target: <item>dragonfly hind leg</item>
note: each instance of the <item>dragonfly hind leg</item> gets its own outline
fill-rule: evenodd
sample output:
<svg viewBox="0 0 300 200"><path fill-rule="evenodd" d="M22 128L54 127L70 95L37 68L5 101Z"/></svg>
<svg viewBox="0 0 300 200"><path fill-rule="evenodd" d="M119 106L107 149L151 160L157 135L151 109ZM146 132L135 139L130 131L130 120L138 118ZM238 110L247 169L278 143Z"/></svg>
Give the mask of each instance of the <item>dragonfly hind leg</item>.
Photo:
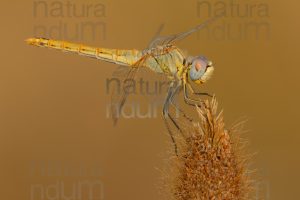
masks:
<svg viewBox="0 0 300 200"><path fill-rule="evenodd" d="M172 99L171 104L174 108L176 111L176 112L179 111L185 119L189 121L189 122L193 122L193 119L186 114L180 107L175 104L173 100Z"/></svg>
<svg viewBox="0 0 300 200"><path fill-rule="evenodd" d="M174 84L172 83L168 91L167 97L164 104L163 109L163 118L165 123L168 130L168 132L174 145L176 155L178 156L178 149L174 135L171 129L171 125L169 123L168 119L170 119L170 120L175 127L176 127L178 131L183 134L182 130L174 118L170 113L169 110L171 104L172 106L174 96L177 94L180 88L179 86L174 86Z"/></svg>
<svg viewBox="0 0 300 200"><path fill-rule="evenodd" d="M171 129L171 125L169 123L168 119L170 119L177 129L181 132L182 132L179 126L170 114L169 111L169 103L165 104L163 110L163 118L169 134L171 138L172 142L174 146L176 155L178 156L178 148L174 135L173 131Z"/></svg>

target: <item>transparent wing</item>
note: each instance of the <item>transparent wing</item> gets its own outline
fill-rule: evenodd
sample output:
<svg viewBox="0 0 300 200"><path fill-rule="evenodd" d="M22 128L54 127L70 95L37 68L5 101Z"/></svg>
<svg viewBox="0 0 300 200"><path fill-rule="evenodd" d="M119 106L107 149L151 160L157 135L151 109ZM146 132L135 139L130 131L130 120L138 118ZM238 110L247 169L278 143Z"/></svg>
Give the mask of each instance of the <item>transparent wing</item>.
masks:
<svg viewBox="0 0 300 200"><path fill-rule="evenodd" d="M159 36L153 39L150 43L149 48L154 48L158 46L163 46L174 43L175 42L183 39L187 37L193 33L198 31L205 27L209 24L213 22L219 18L223 16L221 15L222 16L217 16L209 19L204 22L201 24L195 27L188 31L177 34L175 34L167 36Z"/></svg>
<svg viewBox="0 0 300 200"><path fill-rule="evenodd" d="M112 74L112 76L115 78L120 78L118 79L126 77L130 70L131 69L130 66L120 65L119 64L117 68Z"/></svg>
<svg viewBox="0 0 300 200"><path fill-rule="evenodd" d="M128 96L130 92L128 90L133 87L132 86L134 83L135 76L139 69L143 64L147 57L147 54L140 59L132 66L119 66L119 67L116 72L115 70L114 76L123 79L119 82L122 82L120 86L119 90L114 89L111 96L111 113L114 125L116 126L119 118L120 118L120 114Z"/></svg>
<svg viewBox="0 0 300 200"><path fill-rule="evenodd" d="M161 24L158 30L155 34L154 36L148 45L147 49L148 49L152 48L150 47L154 45L152 43L160 37L160 34L164 28L164 24Z"/></svg>

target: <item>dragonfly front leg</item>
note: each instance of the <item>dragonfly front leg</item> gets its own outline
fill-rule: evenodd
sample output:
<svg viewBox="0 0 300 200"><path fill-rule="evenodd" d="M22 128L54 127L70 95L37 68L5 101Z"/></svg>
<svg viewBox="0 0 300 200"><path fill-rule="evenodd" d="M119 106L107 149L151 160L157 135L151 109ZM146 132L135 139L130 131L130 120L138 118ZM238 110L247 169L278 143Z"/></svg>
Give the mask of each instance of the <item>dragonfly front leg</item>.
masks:
<svg viewBox="0 0 300 200"><path fill-rule="evenodd" d="M193 89L192 85L189 84L188 87L191 91L193 95L202 96L203 96L213 97L214 96L208 93L199 92L195 92L194 87Z"/></svg>
<svg viewBox="0 0 300 200"><path fill-rule="evenodd" d="M200 100L190 98L188 94L187 87L187 83L184 83L183 87L184 95L184 99L186 103L187 104L193 106L197 106L202 107L204 102L202 101L204 100L198 99Z"/></svg>
<svg viewBox="0 0 300 200"><path fill-rule="evenodd" d="M199 96L205 96L212 97L214 96L208 93L199 93L195 92L192 94Z"/></svg>

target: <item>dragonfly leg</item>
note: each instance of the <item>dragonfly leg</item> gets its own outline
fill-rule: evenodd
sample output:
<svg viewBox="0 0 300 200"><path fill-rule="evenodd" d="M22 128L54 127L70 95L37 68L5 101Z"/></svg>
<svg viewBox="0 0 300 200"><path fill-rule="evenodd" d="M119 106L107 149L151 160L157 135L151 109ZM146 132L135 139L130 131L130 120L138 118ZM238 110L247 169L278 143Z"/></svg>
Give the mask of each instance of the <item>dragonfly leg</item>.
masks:
<svg viewBox="0 0 300 200"><path fill-rule="evenodd" d="M184 99L186 103L187 104L193 106L197 106L202 107L204 102L202 101L204 100L198 99L198 100L190 98L187 91L187 87L185 83L183 87L184 93Z"/></svg>
<svg viewBox="0 0 300 200"><path fill-rule="evenodd" d="M171 104L175 109L175 110L180 112L183 116L185 118L190 122L193 122L193 119L190 117L177 105L176 104L174 101L174 97L172 100L171 98Z"/></svg>
<svg viewBox="0 0 300 200"><path fill-rule="evenodd" d="M195 107L206 107L206 105L203 100L199 99L201 100L197 100L189 98L187 91L186 85L185 83L183 88L184 90L184 99L187 104ZM206 120L209 121L207 117L206 115Z"/></svg>
<svg viewBox="0 0 300 200"><path fill-rule="evenodd" d="M203 96L213 97L214 96L210 94L205 92L195 92L194 87L193 89L192 85L188 85L190 90L191 90L193 95L202 96Z"/></svg>
<svg viewBox="0 0 300 200"><path fill-rule="evenodd" d="M174 100L176 96L180 92L181 86L181 84L178 84L175 88L175 90L171 92L171 94L169 98L168 105L166 105L168 110L166 111L168 111L168 115L171 120L173 123L184 137L182 129L180 127L177 123L175 119L173 118L169 112L169 109L170 105L174 107L175 109L184 114L184 117L188 117L187 116L174 102Z"/></svg>
<svg viewBox="0 0 300 200"><path fill-rule="evenodd" d="M180 127L177 123L176 121L170 113L169 110L171 104L172 106L172 100L174 97L178 92L180 87L178 86L174 86L174 83L172 83L168 91L167 97L164 104L163 109L163 116L166 126L168 130L168 132L171 138L175 148L175 152L178 157L178 149L174 136L173 131L172 133L171 127L169 123L168 119L170 119L174 126L182 133L183 133Z"/></svg>
<svg viewBox="0 0 300 200"><path fill-rule="evenodd" d="M178 157L178 148L173 134L171 130L171 128L166 118L164 116L164 121L167 128L169 134L171 138L172 142L174 146L175 152L175 153Z"/></svg>
<svg viewBox="0 0 300 200"><path fill-rule="evenodd" d="M171 127L168 121L168 119L170 116L170 114L168 112L168 108L166 108L170 105L166 105L166 102L163 109L163 116L165 124L167 128L169 134L173 143L175 150L176 155L178 156L178 149L173 133L171 129ZM171 120L173 119L171 118L170 118Z"/></svg>
<svg viewBox="0 0 300 200"><path fill-rule="evenodd" d="M205 96L212 97L214 96L208 93L198 93L196 92L192 94L199 96Z"/></svg>
<svg viewBox="0 0 300 200"><path fill-rule="evenodd" d="M186 114L182 109L172 102L171 104L175 109L181 113L184 118L190 122L193 122L193 119Z"/></svg>

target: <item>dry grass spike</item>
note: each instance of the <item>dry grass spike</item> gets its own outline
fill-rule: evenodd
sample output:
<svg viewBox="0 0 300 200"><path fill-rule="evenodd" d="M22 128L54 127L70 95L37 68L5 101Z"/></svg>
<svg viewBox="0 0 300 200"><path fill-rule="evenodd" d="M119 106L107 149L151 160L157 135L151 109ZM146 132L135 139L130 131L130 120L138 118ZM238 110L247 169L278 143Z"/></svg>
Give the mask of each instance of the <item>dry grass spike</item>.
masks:
<svg viewBox="0 0 300 200"><path fill-rule="evenodd" d="M239 133L235 133L240 130L236 126L229 130L225 129L222 112L218 112L218 103L214 97L211 101L206 100L203 107L197 109L199 116L199 123L187 124L189 128L185 129L187 137L181 140L181 152L179 156L174 156L171 161L173 169L168 169L173 172L168 174L169 178L172 182L167 184L171 190L172 198L176 200L249 200L251 191L251 183L249 174L246 166L247 162L246 158L239 148Z"/></svg>

